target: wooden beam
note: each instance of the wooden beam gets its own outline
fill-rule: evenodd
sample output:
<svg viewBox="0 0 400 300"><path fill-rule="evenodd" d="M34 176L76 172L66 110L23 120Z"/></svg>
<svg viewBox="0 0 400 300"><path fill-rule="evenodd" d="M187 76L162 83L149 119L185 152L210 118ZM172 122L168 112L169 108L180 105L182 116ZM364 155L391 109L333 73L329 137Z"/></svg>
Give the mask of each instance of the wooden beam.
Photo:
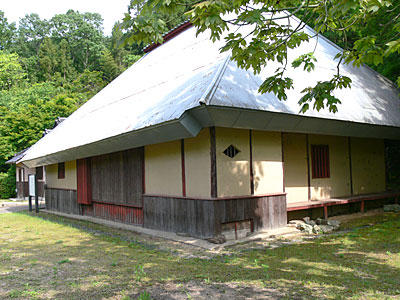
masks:
<svg viewBox="0 0 400 300"><path fill-rule="evenodd" d="M253 163L253 155L252 138L252 131L250 128L249 133L249 141L250 159L250 187L251 195L254 195L254 180Z"/></svg>
<svg viewBox="0 0 400 300"><path fill-rule="evenodd" d="M145 172L145 146L143 146L142 149L141 157L142 159L142 208L144 205L144 200L143 196L146 192Z"/></svg>
<svg viewBox="0 0 400 300"><path fill-rule="evenodd" d="M325 205L323 206L324 212L324 218L327 219L328 219L328 209L327 205Z"/></svg>
<svg viewBox="0 0 400 300"><path fill-rule="evenodd" d="M311 188L310 171L310 166L309 149L309 136L310 135L306 134L306 151L307 169L307 175L308 193L308 201L312 200L311 199Z"/></svg>
<svg viewBox="0 0 400 300"><path fill-rule="evenodd" d="M285 192L285 174L284 157L284 137L283 139L284 134L285 133L281 132L281 152L282 168L282 172L283 176L282 178L283 188L283 192Z"/></svg>
<svg viewBox="0 0 400 300"><path fill-rule="evenodd" d="M351 147L351 137L348 137L348 145L349 159L349 163L350 179L350 185L351 195L355 194L354 193L353 186L353 179L352 164Z"/></svg>
<svg viewBox="0 0 400 300"><path fill-rule="evenodd" d="M182 178L182 196L185 197L186 197L186 183L185 166L185 154L184 139L181 139L181 160Z"/></svg>
<svg viewBox="0 0 400 300"><path fill-rule="evenodd" d="M217 174L216 153L216 132L215 127L210 127L210 149L211 169L211 197L216 198L218 197L217 184Z"/></svg>

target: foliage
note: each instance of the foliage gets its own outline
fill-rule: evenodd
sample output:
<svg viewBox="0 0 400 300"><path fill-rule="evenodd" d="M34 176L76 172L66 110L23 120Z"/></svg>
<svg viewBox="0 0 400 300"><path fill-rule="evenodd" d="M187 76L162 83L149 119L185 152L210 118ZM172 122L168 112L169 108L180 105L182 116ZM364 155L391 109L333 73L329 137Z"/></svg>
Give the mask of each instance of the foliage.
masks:
<svg viewBox="0 0 400 300"><path fill-rule="evenodd" d="M7 199L11 198L15 196L16 183L15 178L15 166L13 166L9 168L9 170L5 173L0 173L0 199Z"/></svg>
<svg viewBox="0 0 400 300"><path fill-rule="evenodd" d="M57 14L47 21L36 14L29 14L19 20L18 28L14 23L9 23L3 12L0 10L0 172L4 173L13 169L3 163L14 154L31 145L41 138L45 129L52 128L56 117L66 117L70 114L138 59L142 53L140 45L121 46L119 42L121 35L120 31L114 30L110 37L104 36L102 29L102 17L96 13L81 13L72 9L63 14ZM15 175L2 174L0 180L0 184L7 186L9 177L15 179Z"/></svg>
<svg viewBox="0 0 400 300"><path fill-rule="evenodd" d="M273 75L265 79L259 90L261 93L274 92L280 100L287 100L286 92L294 87L293 79L284 76L287 64L291 63L294 68L302 67L305 72L312 72L317 61L312 53L302 53L292 62L288 61L288 51L296 48L321 34L329 33L341 40L344 51L335 58L338 63L337 73L329 80L320 82L303 90L304 96L299 100L300 112L306 112L310 106L318 110L326 108L333 112L337 111L340 100L334 96L334 90L351 87L351 79L339 73L341 63L357 65L364 63L376 66L382 65L391 55L400 54L400 6L395 1L383 0L379 1L373 0L292 1L248 0L189 1L175 0L131 0L131 6L136 8L135 13L127 14L121 26L126 32L126 42L146 43L162 42L162 34L167 30L169 19L164 16L174 16L185 11L188 19L196 26L197 34L207 31L213 41L224 39L226 44L220 50L232 53L232 58L241 68L253 70L256 74L272 60L282 64ZM315 35L311 36L302 31L307 24L313 25ZM300 16L298 23L293 21L292 16ZM348 35L352 33L354 40L348 41ZM376 29L383 30L385 34L379 34Z"/></svg>
<svg viewBox="0 0 400 300"><path fill-rule="evenodd" d="M26 75L22 67L19 62L18 54L13 53L11 54L0 51L0 89L9 89L14 86L19 84Z"/></svg>
<svg viewBox="0 0 400 300"><path fill-rule="evenodd" d="M3 50L9 48L12 43L15 36L16 31L16 27L14 23L9 24L7 19L2 11L0 11L0 50Z"/></svg>

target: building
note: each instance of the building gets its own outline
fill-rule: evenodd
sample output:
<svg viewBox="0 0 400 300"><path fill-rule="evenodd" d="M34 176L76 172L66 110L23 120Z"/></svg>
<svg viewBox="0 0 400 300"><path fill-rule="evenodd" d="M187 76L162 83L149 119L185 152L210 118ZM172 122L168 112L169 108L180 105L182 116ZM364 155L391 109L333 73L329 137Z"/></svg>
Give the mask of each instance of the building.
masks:
<svg viewBox="0 0 400 300"><path fill-rule="evenodd" d="M39 198L42 199L44 198L44 185L45 181L44 168L43 166L39 166L35 168L30 168L23 164L21 161L26 152L30 148L27 148L14 155L11 159L6 162L8 164L16 164L16 200L27 200L29 196L29 192L28 179L29 175L37 175L37 186L38 190L37 190Z"/></svg>
<svg viewBox="0 0 400 300"><path fill-rule="evenodd" d="M336 72L335 55L342 50L321 36L318 40L315 54L318 60L315 72L307 73L289 68L288 76L294 78L295 89L288 92L288 101L279 101L274 94L258 94L258 86L276 67L271 63L258 75L238 68L227 53L220 53L221 42L212 43L204 33L196 37L195 29L186 23L169 33L164 44L149 47L145 56L117 78L27 151L21 162L30 167L46 166L46 204L48 209L67 213L91 216L204 238L214 237L228 231L255 231L280 227L287 223L287 210L303 209L318 205L325 208L336 201L346 203L363 199L375 199L392 196L386 192L384 139L400 139L400 111L399 92L392 83L366 66L356 68L346 65L341 65L342 73L353 79L352 88L336 91L342 102L337 113L309 111L304 114L298 114L301 90L319 80L328 79ZM289 59L314 50L314 41L289 54ZM306 32L313 33L309 27Z"/></svg>

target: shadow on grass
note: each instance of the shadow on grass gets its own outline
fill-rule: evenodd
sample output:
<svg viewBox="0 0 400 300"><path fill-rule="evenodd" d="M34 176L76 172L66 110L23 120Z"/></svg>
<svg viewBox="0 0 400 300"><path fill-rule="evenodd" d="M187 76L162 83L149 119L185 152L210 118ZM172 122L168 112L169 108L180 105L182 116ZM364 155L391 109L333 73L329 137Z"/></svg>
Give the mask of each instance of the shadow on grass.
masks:
<svg viewBox="0 0 400 300"><path fill-rule="evenodd" d="M185 259L161 249L151 241L143 242L131 232L111 229L101 225L45 214L34 215L24 212L13 215L16 220L9 219L10 228L0 231L0 263L10 270L0 275L0 281L15 290L27 290L26 283L31 287L38 287L45 298L92 299L125 295L134 298L146 289L155 299L174 299L187 298L188 294L196 296L208 295L212 298L243 298L282 297L295 298L310 297L317 298L374 295L394 296L400 294L398 283L400 279L400 214L385 215L383 222L371 227L360 228L345 234L325 237L301 244L288 245L274 249L235 251L229 256L216 256L211 259Z"/></svg>

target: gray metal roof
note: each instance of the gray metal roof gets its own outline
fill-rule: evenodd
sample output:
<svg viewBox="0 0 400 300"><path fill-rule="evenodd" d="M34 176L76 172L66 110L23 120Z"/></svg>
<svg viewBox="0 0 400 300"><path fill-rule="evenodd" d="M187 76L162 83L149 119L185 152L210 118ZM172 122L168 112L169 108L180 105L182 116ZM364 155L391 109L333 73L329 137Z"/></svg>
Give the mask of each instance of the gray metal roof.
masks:
<svg viewBox="0 0 400 300"><path fill-rule="evenodd" d="M270 62L259 75L254 75L252 71L241 70L230 59L230 54L218 52L223 42L212 43L207 32L196 37L196 31L193 26L144 56L32 147L22 159L29 167L90 156L197 135L201 128L212 125L269 130L389 138L400 138L400 109L399 92L391 82L366 66L356 68L342 64L342 72L353 80L352 88L336 91L336 95L343 101L336 115L326 110L318 112L310 110L304 115L298 113L300 108L297 103L301 96L301 90L308 86L314 85L318 80L329 79L336 71L336 62L333 57L341 50L329 41L321 37L289 53L290 60L304 53L311 52L318 42L315 55L319 59L314 72L306 73L299 69L294 70L289 67L287 75L294 79L295 89L288 92L288 101L279 101L274 94L258 94L258 87L266 77L272 74L277 66ZM312 30L306 27L305 32L312 34Z"/></svg>
<svg viewBox="0 0 400 300"><path fill-rule="evenodd" d="M5 162L7 164L17 164L24 156L26 152L29 148L27 148L15 154L12 158Z"/></svg>

